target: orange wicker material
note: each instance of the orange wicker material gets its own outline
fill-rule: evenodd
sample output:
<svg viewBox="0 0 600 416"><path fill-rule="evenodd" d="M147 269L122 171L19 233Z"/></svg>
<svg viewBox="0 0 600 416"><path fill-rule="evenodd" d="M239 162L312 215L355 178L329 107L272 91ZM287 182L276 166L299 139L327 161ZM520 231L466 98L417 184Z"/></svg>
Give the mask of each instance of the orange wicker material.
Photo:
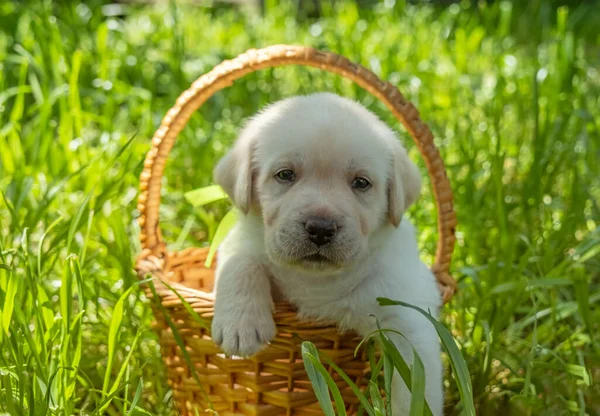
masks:
<svg viewBox="0 0 600 416"><path fill-rule="evenodd" d="M154 276L154 288L147 286L147 295L158 297L153 304L163 357L177 408L184 415L203 413L211 401L214 410L223 415L315 415L322 414L305 372L300 353L300 344L306 340L313 342L319 350L330 357L359 385L364 385L369 368L363 351L355 356L354 352L360 340L355 334L339 334L335 326L298 320L292 306L284 303L277 304L274 316L278 331L276 339L262 352L248 359L237 359L225 357L211 339L209 330L215 296L211 294L215 268L205 269L206 248L192 248L179 252L168 252L160 233L159 216L161 181L168 155L178 135L194 112L216 92L230 85L237 79L256 70L285 65L302 65L319 68L351 79L383 102L408 131L424 158L431 180L438 213L438 240L435 261L432 267L445 302L449 301L456 289L455 281L448 272L455 240L456 215L453 208L452 193L442 160L429 128L420 118L417 109L390 83L382 81L370 71L336 54L299 46L277 45L259 50L250 50L234 59L222 63L195 81L177 100L175 106L168 111L152 140L152 148L147 154L140 180L139 203L142 251L135 266L141 277ZM357 400L344 382L333 372L351 413L357 409ZM172 328L177 330L187 353L182 352ZM196 371L187 367L190 360Z"/></svg>

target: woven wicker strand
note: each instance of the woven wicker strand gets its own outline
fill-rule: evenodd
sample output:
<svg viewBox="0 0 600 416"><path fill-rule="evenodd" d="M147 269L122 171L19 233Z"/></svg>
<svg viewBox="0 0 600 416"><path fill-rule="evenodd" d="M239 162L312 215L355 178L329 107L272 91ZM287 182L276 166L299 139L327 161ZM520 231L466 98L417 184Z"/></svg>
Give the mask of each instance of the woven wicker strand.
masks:
<svg viewBox="0 0 600 416"><path fill-rule="evenodd" d="M204 248L192 248L176 253L168 252L160 232L159 217L161 182L167 158L176 138L194 112L214 94L248 73L275 66L302 65L319 68L351 79L383 102L409 132L425 160L432 185L438 213L438 240L435 261L431 268L436 276L444 301L449 301L456 289L455 281L448 272L454 245L456 220L451 189L440 154L434 143L431 131L420 118L417 110L394 86L377 78L372 72L336 54L300 46L276 45L258 50L250 50L234 59L222 63L195 81L177 100L175 106L168 111L152 140L152 146L146 157L140 180L140 194L138 202L141 248L136 267L140 276L154 275L160 309L153 304L163 357L166 364L175 402L180 412L185 416L209 408L209 401L221 415L316 415L321 413L303 368L299 351L301 342L307 339L331 357L358 385L363 385L368 368L363 355L354 356L354 350L359 340L355 334L339 334L335 327L324 323L302 322L297 319L293 307L286 304L277 304L274 317L278 330L277 337L266 350L248 359L242 360L225 357L212 341L208 329L198 323L184 306L182 299L201 317L209 321L212 317L214 300L211 293L215 268L208 269L203 266L208 251ZM192 375L176 342L172 329L173 324L185 343L188 355L208 397ZM339 383L350 412L356 410L356 399L344 382ZM168 282L176 293L160 282ZM153 296L148 288L146 294Z"/></svg>

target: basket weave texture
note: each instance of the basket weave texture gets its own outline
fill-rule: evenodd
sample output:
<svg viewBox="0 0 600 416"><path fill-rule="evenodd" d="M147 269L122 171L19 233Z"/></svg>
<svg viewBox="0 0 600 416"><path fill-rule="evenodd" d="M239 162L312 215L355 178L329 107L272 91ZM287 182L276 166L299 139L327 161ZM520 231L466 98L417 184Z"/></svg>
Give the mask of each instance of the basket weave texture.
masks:
<svg viewBox="0 0 600 416"><path fill-rule="evenodd" d="M250 50L234 59L225 61L197 80L177 100L175 106L168 111L152 140L152 146L146 157L140 180L140 195L138 200L140 235L142 250L135 266L140 277L154 276L153 285L146 285L147 296L155 298L152 303L156 319L155 328L159 336L162 354L177 409L183 415L199 414L210 408L222 415L322 415L302 363L300 346L303 341L312 341L321 352L327 355L358 385L364 386L369 367L364 350L355 355L355 349L361 339L354 334L340 334L335 326L314 322L304 322L297 319L293 306L285 303L277 303L274 317L277 327L277 338L263 351L247 359L227 358L210 338L210 322L213 312L214 297L211 292L214 280L214 266L209 269L204 266L207 248L191 248L178 252L169 252L160 232L159 213L161 182L168 155L178 135L194 112L212 95L246 74L265 68L295 64L319 68L351 79L383 102L407 129L424 158L430 177L438 213L438 240L435 261L431 268L437 279L444 302L449 301L456 289L456 283L448 272L455 240L456 216L453 207L451 187L439 152L434 144L431 131L421 120L415 107L391 84L381 80L369 70L336 54L300 46L276 45L258 50ZM344 382L333 372L351 415L357 408L357 400ZM178 344L186 346L184 353Z"/></svg>

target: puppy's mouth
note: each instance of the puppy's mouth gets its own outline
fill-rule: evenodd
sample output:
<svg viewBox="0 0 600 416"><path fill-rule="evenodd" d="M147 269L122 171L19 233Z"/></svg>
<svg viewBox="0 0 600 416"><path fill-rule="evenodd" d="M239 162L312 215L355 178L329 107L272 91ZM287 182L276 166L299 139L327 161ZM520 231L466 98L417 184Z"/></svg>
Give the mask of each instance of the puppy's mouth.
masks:
<svg viewBox="0 0 600 416"><path fill-rule="evenodd" d="M330 259L329 259L325 256L319 253L316 253L303 257L302 260L314 263L321 263L330 262Z"/></svg>

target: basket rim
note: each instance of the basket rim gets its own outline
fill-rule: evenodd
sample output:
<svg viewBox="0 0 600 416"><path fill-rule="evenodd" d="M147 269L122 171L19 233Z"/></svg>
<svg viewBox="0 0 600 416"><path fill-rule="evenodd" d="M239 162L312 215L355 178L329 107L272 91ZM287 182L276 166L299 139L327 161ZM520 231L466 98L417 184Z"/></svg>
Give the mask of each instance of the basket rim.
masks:
<svg viewBox="0 0 600 416"><path fill-rule="evenodd" d="M438 237L434 263L430 268L436 277L444 303L448 302L456 292L457 284L449 272L455 241L456 215L453 205L453 193L442 158L434 142L431 130L421 119L418 111L410 101L405 98L395 86L378 78L374 73L338 54L304 46L286 45L275 45L260 49L251 49L232 59L224 61L194 81L188 89L181 93L174 106L167 112L152 139L151 147L146 156L140 178L140 193L138 199L141 251L137 263L153 256L167 261L167 248L160 231L159 212L161 183L168 156L178 135L185 126L193 113L213 95L222 89L231 85L235 80L258 70L280 66L301 65L321 69L350 79L384 103L410 134L426 164L437 209Z"/></svg>

